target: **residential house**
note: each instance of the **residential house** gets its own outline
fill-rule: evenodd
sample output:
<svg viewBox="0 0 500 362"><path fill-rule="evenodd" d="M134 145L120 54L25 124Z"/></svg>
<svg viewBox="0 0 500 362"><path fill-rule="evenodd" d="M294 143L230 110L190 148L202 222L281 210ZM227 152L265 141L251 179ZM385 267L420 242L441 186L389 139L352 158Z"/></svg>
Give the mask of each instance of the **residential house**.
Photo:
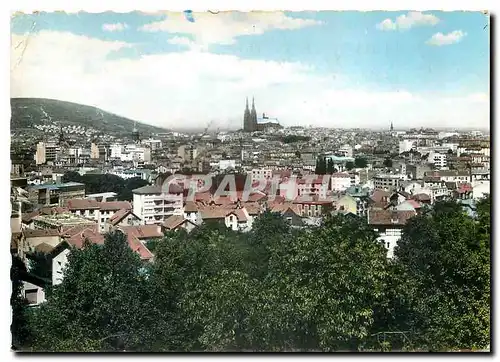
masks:
<svg viewBox="0 0 500 362"><path fill-rule="evenodd" d="M183 229L188 232L192 231L197 225L192 221L190 219L186 218L185 219L183 215L171 215L171 216L167 218L164 222L162 226L165 231L173 231Z"/></svg>
<svg viewBox="0 0 500 362"><path fill-rule="evenodd" d="M409 211L405 210L398 210L393 208L391 209L370 209L367 215L368 223L375 231L379 233L378 241L382 243L387 250L387 257L392 258L394 254L394 249L402 235L402 230L410 218L415 216L416 212L412 210Z"/></svg>

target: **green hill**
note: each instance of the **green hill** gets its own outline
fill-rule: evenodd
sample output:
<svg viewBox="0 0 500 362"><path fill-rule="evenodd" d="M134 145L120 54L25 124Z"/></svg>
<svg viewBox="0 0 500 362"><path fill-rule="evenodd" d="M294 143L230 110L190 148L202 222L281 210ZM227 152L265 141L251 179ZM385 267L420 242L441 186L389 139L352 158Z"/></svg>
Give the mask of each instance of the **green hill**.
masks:
<svg viewBox="0 0 500 362"><path fill-rule="evenodd" d="M91 127L101 132L109 134L115 134L130 133L134 126L134 121L130 119L113 114L94 107L58 100L39 98L11 98L11 129L31 128L35 125L44 124L55 124L64 126L71 125L81 125L85 127ZM137 122L136 126L139 132L143 134L148 134L168 131L165 129Z"/></svg>

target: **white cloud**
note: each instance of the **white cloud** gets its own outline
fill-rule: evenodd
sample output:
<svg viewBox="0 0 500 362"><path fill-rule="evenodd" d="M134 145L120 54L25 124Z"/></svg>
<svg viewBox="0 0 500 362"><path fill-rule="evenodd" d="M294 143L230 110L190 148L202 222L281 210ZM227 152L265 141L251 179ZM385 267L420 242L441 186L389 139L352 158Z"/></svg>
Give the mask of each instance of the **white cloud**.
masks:
<svg viewBox="0 0 500 362"><path fill-rule="evenodd" d="M187 21L183 13L176 13L166 12L166 19L141 26L140 30L148 32L167 32L177 34L184 34L192 36L195 43L205 48L214 44L234 44L237 37L247 35L259 35L274 29L298 29L309 26L321 25L322 23L315 20L294 18L287 16L282 12L221 12L217 14L212 14L208 12L198 13L193 13L194 22Z"/></svg>
<svg viewBox="0 0 500 362"><path fill-rule="evenodd" d="M102 28L104 31L113 32L118 31L122 31L128 28L128 25L125 23L115 23L113 24L104 24L103 23Z"/></svg>
<svg viewBox="0 0 500 362"><path fill-rule="evenodd" d="M381 23L377 24L377 28L381 30L400 30L409 29L415 26L434 26L440 21L439 18L434 15L430 14L423 14L422 12L412 11L407 14L400 15L394 21L389 18L385 19Z"/></svg>
<svg viewBox="0 0 500 362"><path fill-rule="evenodd" d="M397 126L463 126L469 124L488 127L489 123L489 100L481 94L465 94L452 99L437 94L430 96L402 91L384 91L356 86L340 75L317 74L314 68L302 63L243 59L229 55L220 55L190 50L185 52L142 56L138 59L110 58L110 53L131 46L127 43L103 41L73 34L44 31L31 34L25 52L26 37L13 34L11 56L13 64L11 74L11 96L16 97L47 97L91 105L131 118L164 127L201 127L213 119L218 127L241 128L245 97L255 96L257 111L279 118L283 125L322 125L336 127L386 127L392 119ZM180 37L172 42L189 44ZM22 53L22 62L16 64Z"/></svg>
<svg viewBox="0 0 500 362"><path fill-rule="evenodd" d="M430 45L438 46L449 45L460 42L467 34L464 32L460 30L455 30L455 31L445 34L439 32L433 35L426 43Z"/></svg>

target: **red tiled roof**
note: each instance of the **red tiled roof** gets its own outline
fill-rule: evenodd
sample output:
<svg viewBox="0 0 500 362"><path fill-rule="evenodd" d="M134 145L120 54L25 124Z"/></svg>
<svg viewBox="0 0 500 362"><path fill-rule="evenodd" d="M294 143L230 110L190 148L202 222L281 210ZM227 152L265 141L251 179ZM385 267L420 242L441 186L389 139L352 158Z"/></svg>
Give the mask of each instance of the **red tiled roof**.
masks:
<svg viewBox="0 0 500 362"><path fill-rule="evenodd" d="M185 204L184 209L185 212L197 212L198 210L198 208L195 202L191 201L187 201Z"/></svg>
<svg viewBox="0 0 500 362"><path fill-rule="evenodd" d="M388 199L390 195L389 192L387 192L383 190L378 189L374 191L370 197L375 203L382 203L384 199Z"/></svg>
<svg viewBox="0 0 500 362"><path fill-rule="evenodd" d="M39 244L34 248L36 252L44 253L47 254L51 252L54 248L54 247L44 242Z"/></svg>
<svg viewBox="0 0 500 362"><path fill-rule="evenodd" d="M430 201L430 196L428 194L424 193L418 193L411 198L418 201Z"/></svg>
<svg viewBox="0 0 500 362"><path fill-rule="evenodd" d="M129 245L129 247L140 256L141 260L150 260L154 257L150 250L134 235L128 233L127 238Z"/></svg>
<svg viewBox="0 0 500 362"><path fill-rule="evenodd" d="M59 230L57 229L24 229L22 232L25 238L35 237L54 236L59 236L60 234Z"/></svg>
<svg viewBox="0 0 500 362"><path fill-rule="evenodd" d="M71 199L66 201L66 207L70 210L78 210L95 209L99 209L100 207L99 202L95 200L85 199Z"/></svg>
<svg viewBox="0 0 500 362"><path fill-rule="evenodd" d="M240 205L246 209L249 215L256 215L260 213L261 211L261 207L258 203L254 202L244 202Z"/></svg>
<svg viewBox="0 0 500 362"><path fill-rule="evenodd" d="M157 225L140 225L136 226L123 226L119 228L128 235L133 235L139 239L144 239L155 238L164 236L162 232L161 233L161 228Z"/></svg>
<svg viewBox="0 0 500 362"><path fill-rule="evenodd" d="M188 222L193 223L189 220L184 218L184 216L180 215L171 215L164 221L163 226L168 229L171 230L175 229L181 225L185 222Z"/></svg>
<svg viewBox="0 0 500 362"><path fill-rule="evenodd" d="M139 219L132 211L131 209L120 209L112 215L108 221L111 225L115 226L116 225L129 215L133 215L135 218Z"/></svg>
<svg viewBox="0 0 500 362"><path fill-rule="evenodd" d="M126 210L132 209L132 205L127 201L111 201L107 202L101 202L100 205L100 209L104 211L117 211L121 209L128 209Z"/></svg>
<svg viewBox="0 0 500 362"><path fill-rule="evenodd" d="M40 215L40 212L38 211L32 211L34 212L27 213L23 213L22 215L22 219L23 223L27 224L31 222L33 219L35 217Z"/></svg>
<svg viewBox="0 0 500 362"><path fill-rule="evenodd" d="M57 207L51 207L47 206L49 207L43 207L39 210L40 214L47 215L52 215L64 213L70 210L64 207L55 206Z"/></svg>
<svg viewBox="0 0 500 362"><path fill-rule="evenodd" d="M228 213L232 211L232 209L230 209L222 207L217 207L210 206L200 209L200 214L201 212L202 219L224 219Z"/></svg>
<svg viewBox="0 0 500 362"><path fill-rule="evenodd" d="M231 211L225 216L234 215L235 215L238 221L241 222L245 222L248 220L243 210L241 209L236 209Z"/></svg>
<svg viewBox="0 0 500 362"><path fill-rule="evenodd" d="M416 215L414 211L381 209L370 209L368 212L368 224L373 225L405 225L410 218Z"/></svg>
<svg viewBox="0 0 500 362"><path fill-rule="evenodd" d="M98 227L97 223L93 223L92 225L89 224L83 225L67 226L63 227L60 233L63 237L70 237L74 235L78 234L84 231L85 230L89 230L93 231L98 232Z"/></svg>
<svg viewBox="0 0 500 362"><path fill-rule="evenodd" d="M85 229L79 232L74 234L68 238L65 239L69 244L74 246L77 248L82 248L86 240L92 244L104 244L104 236L92 228L88 229Z"/></svg>

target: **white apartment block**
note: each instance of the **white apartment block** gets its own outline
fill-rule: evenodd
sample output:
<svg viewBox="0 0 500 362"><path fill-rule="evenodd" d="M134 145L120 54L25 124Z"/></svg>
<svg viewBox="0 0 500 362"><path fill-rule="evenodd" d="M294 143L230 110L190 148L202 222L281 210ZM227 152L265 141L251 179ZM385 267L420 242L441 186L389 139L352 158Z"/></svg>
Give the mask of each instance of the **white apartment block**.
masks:
<svg viewBox="0 0 500 362"><path fill-rule="evenodd" d="M431 152L429 155L428 159L429 163L433 164L435 168L442 169L446 168L447 166L447 156L445 153L441 153Z"/></svg>
<svg viewBox="0 0 500 362"><path fill-rule="evenodd" d="M164 222L166 218L172 215L183 215L183 188L174 184L170 184L170 190L164 190L160 187L156 186L146 186L133 190L133 213L139 217L144 224L160 224Z"/></svg>
<svg viewBox="0 0 500 362"><path fill-rule="evenodd" d="M352 184L351 175L347 173L335 173L331 175L331 190L334 191L343 191L350 187ZM358 178L359 180L359 175Z"/></svg>

